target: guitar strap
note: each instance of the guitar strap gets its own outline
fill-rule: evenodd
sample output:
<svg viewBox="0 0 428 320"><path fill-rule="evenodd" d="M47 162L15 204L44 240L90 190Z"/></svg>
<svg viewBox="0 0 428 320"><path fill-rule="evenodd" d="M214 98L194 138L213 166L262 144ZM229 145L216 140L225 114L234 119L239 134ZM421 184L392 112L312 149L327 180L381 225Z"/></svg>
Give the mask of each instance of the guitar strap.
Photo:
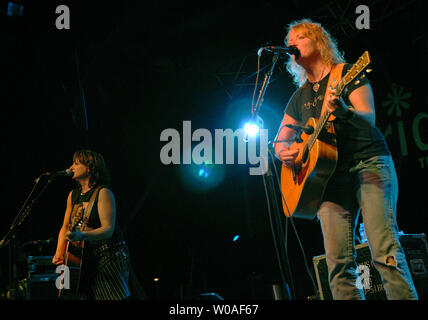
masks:
<svg viewBox="0 0 428 320"><path fill-rule="evenodd" d="M94 191L84 212L84 217L83 221L85 222L85 226L89 219L94 203L97 195L101 187L102 186L98 186Z"/></svg>
<svg viewBox="0 0 428 320"><path fill-rule="evenodd" d="M346 63L343 63L339 64L333 65L330 75L327 86L321 111L321 115L324 114L326 108L327 100L328 95L330 90L329 89L330 87L334 88L340 83L342 76L343 68L345 64ZM334 115L330 115L328 121L332 121L336 118Z"/></svg>

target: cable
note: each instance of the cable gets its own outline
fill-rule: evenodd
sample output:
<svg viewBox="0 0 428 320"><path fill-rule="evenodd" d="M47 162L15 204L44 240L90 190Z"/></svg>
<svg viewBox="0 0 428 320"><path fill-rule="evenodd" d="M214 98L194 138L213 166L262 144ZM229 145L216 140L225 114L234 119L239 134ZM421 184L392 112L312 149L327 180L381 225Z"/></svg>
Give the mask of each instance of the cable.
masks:
<svg viewBox="0 0 428 320"><path fill-rule="evenodd" d="M275 231L272 219L271 204L268 196L268 192L266 184L265 178L263 178L263 183L265 191L268 208L270 226L273 234L273 240L278 264L280 271L280 273L283 283L286 283L284 276L284 272L283 267L280 261L281 261L279 254L279 250L277 240L275 236Z"/></svg>
<svg viewBox="0 0 428 320"><path fill-rule="evenodd" d="M282 239L285 238L283 232L281 220L278 211L278 222L281 227L280 227L275 230L271 208L271 202L269 198L269 192L266 180L267 179L272 179L270 175L268 178L263 174L263 183L265 191L267 201L269 217L270 225L272 232L275 250L281 278L285 286L287 283L285 278L284 267L282 264L282 260L280 256L280 251L278 247L278 239ZM253 117L257 115L257 109L254 107L259 107L258 102L261 101L262 103L264 94L263 90L269 81L271 75L277 59L274 60L270 73L266 75L264 82L257 101L257 106L254 106L255 94L256 96L258 82L260 71L260 55L258 55L258 62L256 79L253 93L252 102L252 115ZM292 288L292 295L290 292L290 298L295 300L295 289L292 275L290 278L290 283ZM285 250L286 258L285 256L286 263L291 274L290 263L289 265L287 249ZM271 194L274 194L274 185L273 181L270 181ZM278 238L277 233L281 233ZM276 199L274 196L274 202Z"/></svg>
<svg viewBox="0 0 428 320"><path fill-rule="evenodd" d="M252 113L254 116L254 102L255 96L257 89L258 82L260 71L260 56L258 56L258 60L257 73L255 83L254 92L253 90L252 105Z"/></svg>
<svg viewBox="0 0 428 320"><path fill-rule="evenodd" d="M309 267L304 249L301 241L294 223L293 219L291 215L287 217L290 221L294 231L300 248L302 253L305 265L306 270L311 280L312 284L314 288L314 292L318 291L315 281ZM273 164L275 174L281 195L285 205L287 208L288 212L290 212L289 209L285 200L284 194L282 192L281 184L279 178L278 172L275 164L273 160ZM274 161L274 155L273 155L271 150L269 150L269 153L272 158Z"/></svg>

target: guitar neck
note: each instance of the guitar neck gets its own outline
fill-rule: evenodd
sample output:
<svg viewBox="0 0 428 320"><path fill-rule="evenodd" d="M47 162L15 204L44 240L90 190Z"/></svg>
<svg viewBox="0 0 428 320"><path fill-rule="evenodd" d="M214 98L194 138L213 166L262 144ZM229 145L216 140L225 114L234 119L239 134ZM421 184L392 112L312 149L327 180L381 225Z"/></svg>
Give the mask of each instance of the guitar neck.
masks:
<svg viewBox="0 0 428 320"><path fill-rule="evenodd" d="M308 138L307 143L307 148L310 150L317 139L321 131L325 125L331 114L327 109L322 115L319 120L316 127L314 130L313 134Z"/></svg>
<svg viewBox="0 0 428 320"><path fill-rule="evenodd" d="M323 114L322 114L312 135L308 138L308 142L307 142L309 150L310 150L318 137L321 131L325 125L332 113L327 110L325 110ZM339 98L341 97L346 86L345 81L344 83L343 78L336 87L336 97Z"/></svg>

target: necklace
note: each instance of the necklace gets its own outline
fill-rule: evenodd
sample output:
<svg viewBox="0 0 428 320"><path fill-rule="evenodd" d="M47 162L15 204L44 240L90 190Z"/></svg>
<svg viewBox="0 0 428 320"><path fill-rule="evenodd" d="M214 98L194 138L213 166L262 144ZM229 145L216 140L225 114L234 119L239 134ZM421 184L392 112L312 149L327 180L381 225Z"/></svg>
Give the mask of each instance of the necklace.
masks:
<svg viewBox="0 0 428 320"><path fill-rule="evenodd" d="M325 69L324 67L323 72L320 78L320 79L313 84L313 89L316 93L319 89L320 85L319 84L319 80L320 82L322 78L323 78L326 67Z"/></svg>
<svg viewBox="0 0 428 320"><path fill-rule="evenodd" d="M81 195L83 196L87 194L90 190L91 192L91 188L85 192L81 191Z"/></svg>

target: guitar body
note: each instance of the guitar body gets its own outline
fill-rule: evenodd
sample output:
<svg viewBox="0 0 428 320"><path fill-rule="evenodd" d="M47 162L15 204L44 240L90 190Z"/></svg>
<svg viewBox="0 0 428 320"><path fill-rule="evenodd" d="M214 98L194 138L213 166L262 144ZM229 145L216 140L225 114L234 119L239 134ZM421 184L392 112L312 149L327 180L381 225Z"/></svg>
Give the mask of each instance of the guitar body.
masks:
<svg viewBox="0 0 428 320"><path fill-rule="evenodd" d="M65 261L64 266L68 267L69 285L69 289L62 287L59 288L58 294L58 298L66 300L76 300L78 297L78 290L79 286L82 267L83 255L84 241L79 242L74 242L68 243L67 251L65 255Z"/></svg>
<svg viewBox="0 0 428 320"><path fill-rule="evenodd" d="M74 300L78 298L78 290L80 282L80 278L81 274L83 257L84 241L76 241L74 242L67 242L66 251L64 257L64 265L67 271L61 273L60 285L58 289L58 298L66 300ZM77 230L82 232L85 228L86 224L83 217L83 211L81 206L75 206L71 214L71 222L70 231L73 232Z"/></svg>
<svg viewBox="0 0 428 320"><path fill-rule="evenodd" d="M83 251L83 241L80 247L77 241L69 245L74 247L73 248L69 248L68 252L66 253L69 267L75 267L73 268L81 267Z"/></svg>
<svg viewBox="0 0 428 320"><path fill-rule="evenodd" d="M313 127L312 134L309 135L304 132L301 133L302 142L298 143L294 142L289 149L299 149L299 153L293 165L289 167L282 165L281 174L281 188L283 196L282 202L285 215L289 217L292 216L305 219L312 219L316 217L319 208L328 182L336 168L338 156L335 130L332 122L336 117L325 109L325 99L324 101L319 119L311 118L308 120L305 127ZM347 86L358 77L365 78L364 72L370 73L371 69L367 69L371 60L367 50L358 60L339 81L342 68L334 68L332 69L327 88L334 84L336 91L335 93L336 97L340 97Z"/></svg>
<svg viewBox="0 0 428 320"><path fill-rule="evenodd" d="M312 148L307 148L310 135L303 133L301 137L304 142L300 143L294 142L289 149L294 149L299 148L299 153L293 166L288 167L283 164L281 171L281 185L283 196L282 202L285 215L306 219L313 219L316 215L320 205L326 187L326 183L330 178L336 167L338 157L335 138L334 126L330 122L330 125L326 125L319 137L314 143ZM311 118L307 121L306 126L317 127L317 121L315 118Z"/></svg>

